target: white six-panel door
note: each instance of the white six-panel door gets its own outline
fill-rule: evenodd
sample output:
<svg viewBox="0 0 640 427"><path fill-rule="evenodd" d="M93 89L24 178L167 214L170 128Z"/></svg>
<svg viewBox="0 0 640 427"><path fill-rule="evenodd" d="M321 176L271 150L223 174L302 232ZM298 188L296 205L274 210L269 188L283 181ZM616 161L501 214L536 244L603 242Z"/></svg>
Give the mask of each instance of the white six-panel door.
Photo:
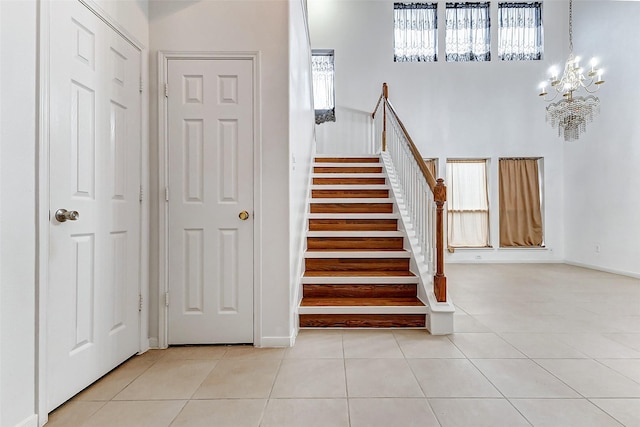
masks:
<svg viewBox="0 0 640 427"><path fill-rule="evenodd" d="M78 1L55 1L50 6L50 170L49 285L47 292L47 397L47 410L53 409L138 351L139 345L140 201L141 97L139 91L141 53ZM79 219L59 222L54 215L59 208L79 212Z"/></svg>
<svg viewBox="0 0 640 427"><path fill-rule="evenodd" d="M169 283L168 314L168 344L237 343L252 343L253 339L253 146L254 135L253 114L253 62L247 59L212 59L182 60L170 59L168 63L167 133L168 137L168 279Z"/></svg>

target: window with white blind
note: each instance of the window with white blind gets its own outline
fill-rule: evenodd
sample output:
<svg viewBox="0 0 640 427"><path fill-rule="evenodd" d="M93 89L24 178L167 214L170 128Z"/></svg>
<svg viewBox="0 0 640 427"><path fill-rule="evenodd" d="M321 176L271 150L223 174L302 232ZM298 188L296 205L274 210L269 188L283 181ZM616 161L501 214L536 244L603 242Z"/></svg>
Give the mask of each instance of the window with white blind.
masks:
<svg viewBox="0 0 640 427"><path fill-rule="evenodd" d="M335 75L334 64L334 50L320 50L314 49L312 52L312 77L314 101L315 117L316 124L320 124L329 121L335 121L335 98L334 79Z"/></svg>
<svg viewBox="0 0 640 427"><path fill-rule="evenodd" d="M464 3L446 3L446 36L445 45L446 61L455 62L484 61L490 61L491 57L490 50L490 2L466 2Z"/></svg>
<svg viewBox="0 0 640 427"><path fill-rule="evenodd" d="M538 2L518 3L498 3L498 19L499 23L498 40L498 54L500 59L505 61L526 60L542 60L543 48L542 3Z"/></svg>
<svg viewBox="0 0 640 427"><path fill-rule="evenodd" d="M437 61L437 3L394 3L394 62L432 62Z"/></svg>
<svg viewBox="0 0 640 427"><path fill-rule="evenodd" d="M487 186L487 159L456 160L448 159L446 167L448 247L453 248L467 247L471 248L478 247L489 247L489 208Z"/></svg>

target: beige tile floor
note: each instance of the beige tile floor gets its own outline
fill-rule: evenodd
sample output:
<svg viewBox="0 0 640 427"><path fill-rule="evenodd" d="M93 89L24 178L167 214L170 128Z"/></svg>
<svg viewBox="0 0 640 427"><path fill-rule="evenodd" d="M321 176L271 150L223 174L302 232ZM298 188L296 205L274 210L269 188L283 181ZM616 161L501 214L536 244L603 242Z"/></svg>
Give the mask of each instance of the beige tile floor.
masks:
<svg viewBox="0 0 640 427"><path fill-rule="evenodd" d="M97 427L101 426L134 427L221 427L225 426L300 427L506 426L580 426L640 426L640 280L564 265L449 265L447 273L451 295L457 307L455 335L434 337L420 330L302 330L293 349L258 349L246 346L193 346L154 350L132 358L52 413L48 426Z"/></svg>

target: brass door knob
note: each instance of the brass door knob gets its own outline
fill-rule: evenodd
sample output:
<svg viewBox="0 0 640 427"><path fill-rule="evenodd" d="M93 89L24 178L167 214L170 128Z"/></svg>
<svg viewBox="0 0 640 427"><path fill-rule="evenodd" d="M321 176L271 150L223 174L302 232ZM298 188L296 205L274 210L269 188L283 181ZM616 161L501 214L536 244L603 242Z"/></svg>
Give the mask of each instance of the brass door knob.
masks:
<svg viewBox="0 0 640 427"><path fill-rule="evenodd" d="M244 221L248 219L249 218L249 214L246 210L241 212L240 211L239 215L238 215L240 219Z"/></svg>

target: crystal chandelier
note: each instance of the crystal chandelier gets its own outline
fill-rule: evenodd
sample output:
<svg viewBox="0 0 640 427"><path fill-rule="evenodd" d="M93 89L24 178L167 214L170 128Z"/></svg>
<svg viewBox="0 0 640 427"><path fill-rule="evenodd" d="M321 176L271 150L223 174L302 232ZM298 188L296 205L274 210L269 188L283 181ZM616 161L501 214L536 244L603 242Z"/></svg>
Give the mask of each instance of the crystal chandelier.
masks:
<svg viewBox="0 0 640 427"><path fill-rule="evenodd" d="M570 53L565 65L562 77L558 78L556 72L552 72L552 77L541 85L541 91L539 95L547 102L551 102L546 109L546 120L551 123L552 127L558 129L558 136L563 136L565 141L573 141L578 140L580 135L586 131L586 124L592 122L594 117L599 113L599 99L592 95L584 96L574 96L574 92L583 89L590 94L596 92L604 82L602 76L603 70L596 68L596 59L591 59L591 67L585 76L584 70L579 65L580 58L573 55L572 6L572 0L569 0L569 47ZM561 94L562 98L556 102L552 102ZM552 94L547 93L547 83L551 86L549 90Z"/></svg>

